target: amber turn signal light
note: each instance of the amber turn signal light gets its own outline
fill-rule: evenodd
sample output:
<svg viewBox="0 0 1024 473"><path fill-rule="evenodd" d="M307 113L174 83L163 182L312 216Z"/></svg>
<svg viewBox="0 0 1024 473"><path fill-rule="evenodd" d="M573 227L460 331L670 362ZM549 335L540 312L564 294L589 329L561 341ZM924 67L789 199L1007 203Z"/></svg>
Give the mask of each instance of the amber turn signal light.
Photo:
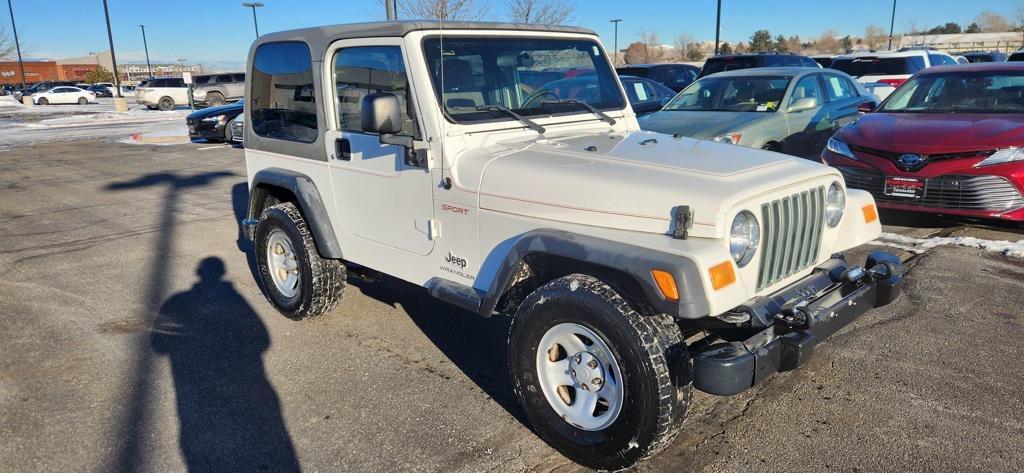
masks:
<svg viewBox="0 0 1024 473"><path fill-rule="evenodd" d="M662 294L666 299L675 301L679 300L679 292L674 278L671 273L662 270L654 269L651 273L658 287Z"/></svg>
<svg viewBox="0 0 1024 473"><path fill-rule="evenodd" d="M726 261L710 268L709 271L713 289L718 290L736 282L736 276L731 261Z"/></svg>
<svg viewBox="0 0 1024 473"><path fill-rule="evenodd" d="M875 205L871 204L862 207L863 216L865 223L869 223L873 222L878 219L878 214Z"/></svg>

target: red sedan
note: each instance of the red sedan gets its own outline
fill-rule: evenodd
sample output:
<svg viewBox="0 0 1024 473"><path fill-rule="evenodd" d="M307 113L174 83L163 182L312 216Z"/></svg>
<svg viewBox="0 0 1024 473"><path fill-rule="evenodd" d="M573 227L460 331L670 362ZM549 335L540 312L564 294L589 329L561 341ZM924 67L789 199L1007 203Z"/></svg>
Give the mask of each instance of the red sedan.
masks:
<svg viewBox="0 0 1024 473"><path fill-rule="evenodd" d="M874 111L838 131L822 153L822 161L842 171L848 187L867 190L873 194L879 206L884 208L1024 222L1024 67L1024 63L1007 62L935 67L918 73L901 86Z"/></svg>

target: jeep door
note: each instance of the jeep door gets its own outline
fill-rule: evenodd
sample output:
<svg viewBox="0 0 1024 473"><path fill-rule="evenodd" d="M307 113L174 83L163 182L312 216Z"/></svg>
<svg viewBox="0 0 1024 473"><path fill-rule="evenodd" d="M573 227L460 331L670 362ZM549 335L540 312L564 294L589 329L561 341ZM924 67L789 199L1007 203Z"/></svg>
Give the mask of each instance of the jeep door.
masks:
<svg viewBox="0 0 1024 473"><path fill-rule="evenodd" d="M402 107L402 128L399 134L419 139L419 128L411 102L412 92L400 38L340 40L329 47L325 61L325 82L330 89L326 95L332 102L327 109L333 111L333 125L326 136L332 181L343 227L351 234L418 255L430 254L434 244L429 230L433 216L433 182L427 167L408 162L404 145L381 144L379 135L361 131L362 99L371 93L389 93L397 96Z"/></svg>

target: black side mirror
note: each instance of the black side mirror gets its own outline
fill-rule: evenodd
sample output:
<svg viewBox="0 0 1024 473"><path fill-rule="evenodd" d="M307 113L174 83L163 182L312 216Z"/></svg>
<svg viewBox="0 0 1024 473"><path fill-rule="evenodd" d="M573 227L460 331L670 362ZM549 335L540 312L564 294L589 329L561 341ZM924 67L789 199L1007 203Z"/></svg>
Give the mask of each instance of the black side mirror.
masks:
<svg viewBox="0 0 1024 473"><path fill-rule="evenodd" d="M364 96L361 103L361 127L363 131L383 135L395 134L400 132L402 123L399 100L395 95L387 93L375 93Z"/></svg>
<svg viewBox="0 0 1024 473"><path fill-rule="evenodd" d="M367 94L361 101L361 127L364 132L379 134L380 143L385 144L404 146L405 162L409 166L426 167L426 159L425 152L415 150L413 137L405 135L398 135L402 128L401 105L398 99L394 94L386 93Z"/></svg>
<svg viewBox="0 0 1024 473"><path fill-rule="evenodd" d="M874 103L869 101L870 102L863 102L857 106L857 111L861 113L870 113L874 111L876 107Z"/></svg>

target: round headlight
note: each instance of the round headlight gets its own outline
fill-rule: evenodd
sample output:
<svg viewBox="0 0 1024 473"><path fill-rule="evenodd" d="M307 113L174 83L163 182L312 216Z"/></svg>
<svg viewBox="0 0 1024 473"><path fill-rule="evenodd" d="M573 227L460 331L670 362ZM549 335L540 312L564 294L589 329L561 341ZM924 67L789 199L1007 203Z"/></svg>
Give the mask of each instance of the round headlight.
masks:
<svg viewBox="0 0 1024 473"><path fill-rule="evenodd" d="M825 216L826 222L830 228L836 227L841 221L845 208L845 193L838 182L833 182L830 186L827 193L825 205Z"/></svg>
<svg viewBox="0 0 1024 473"><path fill-rule="evenodd" d="M747 211L743 211L735 217L731 226L730 239L730 251L738 267L743 267L751 261L756 252L760 238L760 231L758 222L755 216L751 213Z"/></svg>

